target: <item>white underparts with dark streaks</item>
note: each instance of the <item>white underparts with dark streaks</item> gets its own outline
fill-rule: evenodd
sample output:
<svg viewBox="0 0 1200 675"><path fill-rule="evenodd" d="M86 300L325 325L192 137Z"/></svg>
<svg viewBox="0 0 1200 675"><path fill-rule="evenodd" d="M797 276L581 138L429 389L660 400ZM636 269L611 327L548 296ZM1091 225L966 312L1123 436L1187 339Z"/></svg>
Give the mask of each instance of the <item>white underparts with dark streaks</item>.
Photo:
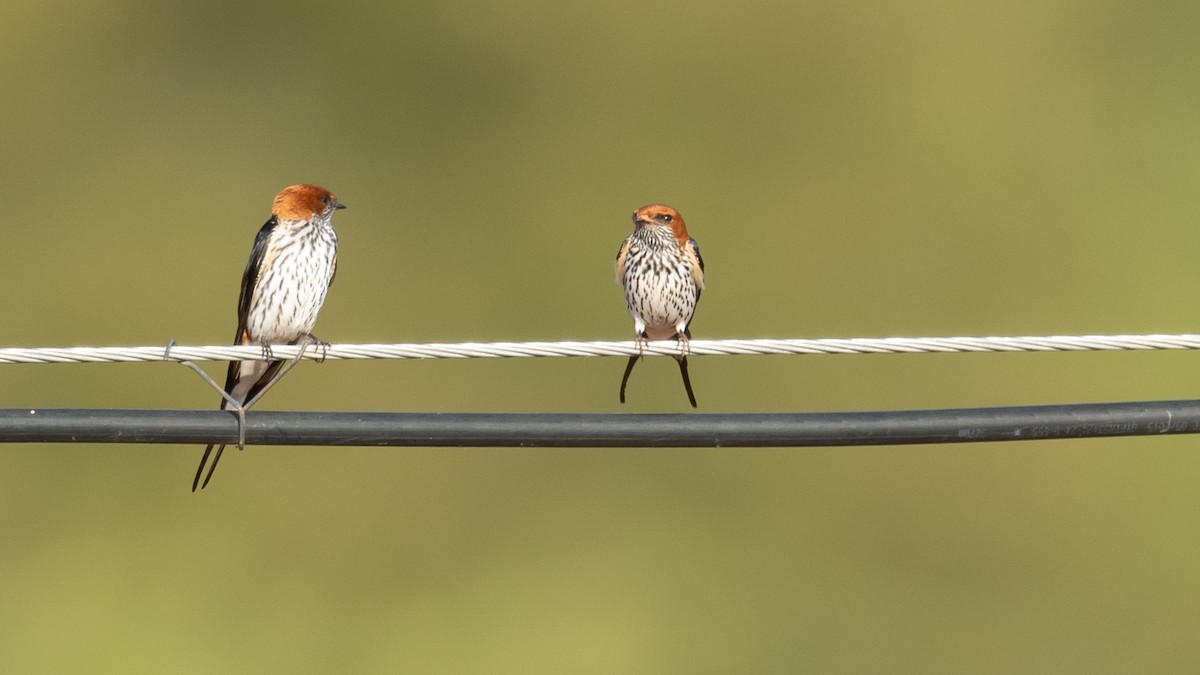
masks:
<svg viewBox="0 0 1200 675"><path fill-rule="evenodd" d="M624 261L624 280L626 303L638 334L644 331L648 339L654 340L671 338L684 333L694 313L699 292L693 276L691 260L667 228L639 228L630 237L630 245Z"/></svg>
<svg viewBox="0 0 1200 675"><path fill-rule="evenodd" d="M280 220L269 240L248 312L247 330L253 343L288 344L312 332L333 276L336 261L337 239L329 218L318 215L311 221Z"/></svg>

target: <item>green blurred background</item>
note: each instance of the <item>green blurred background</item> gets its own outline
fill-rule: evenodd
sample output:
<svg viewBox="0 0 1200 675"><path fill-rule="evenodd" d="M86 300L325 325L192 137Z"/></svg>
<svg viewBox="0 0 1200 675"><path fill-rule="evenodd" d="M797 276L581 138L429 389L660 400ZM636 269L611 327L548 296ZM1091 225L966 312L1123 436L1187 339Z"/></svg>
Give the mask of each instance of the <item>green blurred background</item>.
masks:
<svg viewBox="0 0 1200 675"><path fill-rule="evenodd" d="M706 255L709 285L692 328L698 338L1197 332L1200 183L1200 6L1194 2L557 2L546 0L378 4L15 1L0 5L0 165L4 346L215 344L231 340L240 272L275 191L296 181L324 184L352 208L338 215L341 266L316 332L331 342L629 339L632 330L611 265L635 206L658 200L679 208ZM254 448L227 456L208 491L189 492L200 446L0 446L0 670L7 672L1195 672L1200 666L1200 437L1180 437L896 448L622 450ZM1200 356L1186 353L693 358L692 373L702 411L859 410L1180 398L1200 396ZM684 411L687 402L670 359L649 359L633 375L628 406L616 403L623 358L304 364L269 395L262 408L409 411ZM4 366L0 407L214 407L218 398L181 366L144 365Z"/></svg>

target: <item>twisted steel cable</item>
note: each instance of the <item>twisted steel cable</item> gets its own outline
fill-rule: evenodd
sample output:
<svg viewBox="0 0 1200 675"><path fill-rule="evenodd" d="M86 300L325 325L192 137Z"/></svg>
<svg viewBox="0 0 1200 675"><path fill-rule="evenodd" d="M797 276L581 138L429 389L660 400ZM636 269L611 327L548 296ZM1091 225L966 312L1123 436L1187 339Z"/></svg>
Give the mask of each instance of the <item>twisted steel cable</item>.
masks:
<svg viewBox="0 0 1200 675"><path fill-rule="evenodd" d="M1027 336L1013 337L926 337L690 340L688 351L693 355L757 355L1017 352L1167 350L1200 350L1200 334L1152 334L1138 335ZM318 360L570 357L652 355L679 354L680 346L670 340L647 343L642 349L634 341L591 341L389 344L332 344L325 347L307 347L303 358ZM98 363L182 361L262 360L262 346L173 346L110 347L0 348L0 363ZM300 346L272 346L271 353L275 359L290 359L300 355Z"/></svg>

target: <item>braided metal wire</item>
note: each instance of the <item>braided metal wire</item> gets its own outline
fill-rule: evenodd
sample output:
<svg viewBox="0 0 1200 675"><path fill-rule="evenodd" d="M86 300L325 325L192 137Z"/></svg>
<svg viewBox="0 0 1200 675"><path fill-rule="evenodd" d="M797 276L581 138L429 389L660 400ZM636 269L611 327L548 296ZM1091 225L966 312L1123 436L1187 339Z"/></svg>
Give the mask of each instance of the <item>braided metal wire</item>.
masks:
<svg viewBox="0 0 1200 675"><path fill-rule="evenodd" d="M1155 334L1139 335L1030 336L1020 337L925 337L856 338L691 340L687 348L690 355L756 355L1011 352L1163 350L1200 350L1200 334ZM303 358L336 360L369 359L513 358L556 357L628 356L640 353L664 355L679 354L681 347L671 340L646 343L641 349L634 341L584 341L396 344L336 344L306 347ZM126 362L260 360L265 356L261 346L173 346L36 348L0 348L0 363L111 363ZM296 346L273 346L270 355L278 359L294 359L302 349Z"/></svg>

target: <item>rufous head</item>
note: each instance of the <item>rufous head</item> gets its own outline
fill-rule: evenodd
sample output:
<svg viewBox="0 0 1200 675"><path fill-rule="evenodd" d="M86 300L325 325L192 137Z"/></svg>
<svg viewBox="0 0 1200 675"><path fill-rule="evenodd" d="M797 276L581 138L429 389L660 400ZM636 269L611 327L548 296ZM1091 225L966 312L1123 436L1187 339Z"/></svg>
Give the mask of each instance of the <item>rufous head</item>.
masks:
<svg viewBox="0 0 1200 675"><path fill-rule="evenodd" d="M650 204L637 209L633 214L633 219L636 229L647 227L662 227L669 228L682 247L689 239L685 222L681 215L672 207L661 204Z"/></svg>
<svg viewBox="0 0 1200 675"><path fill-rule="evenodd" d="M328 217L334 210L346 208L329 190L313 184L299 184L285 188L276 196L273 204L272 213L279 218L290 220L308 220L314 217Z"/></svg>

